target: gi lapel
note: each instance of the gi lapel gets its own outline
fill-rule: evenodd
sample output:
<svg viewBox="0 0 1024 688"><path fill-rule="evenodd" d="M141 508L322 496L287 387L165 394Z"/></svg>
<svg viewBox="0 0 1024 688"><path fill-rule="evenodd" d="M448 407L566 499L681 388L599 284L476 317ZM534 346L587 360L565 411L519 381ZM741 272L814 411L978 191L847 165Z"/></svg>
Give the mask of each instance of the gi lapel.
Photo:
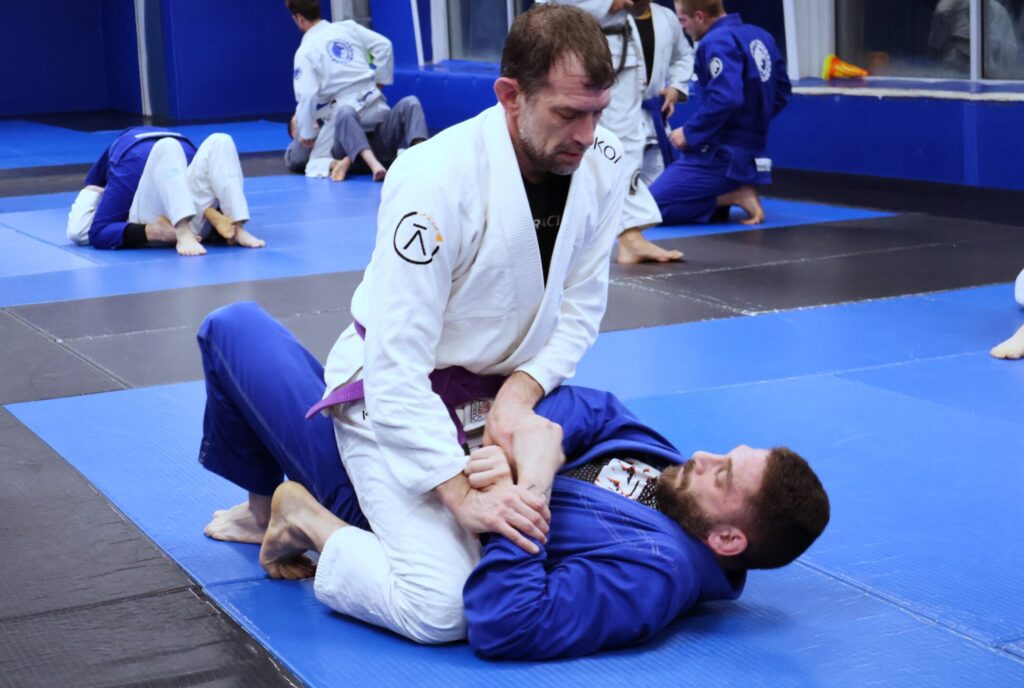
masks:
<svg viewBox="0 0 1024 688"><path fill-rule="evenodd" d="M487 113L484 126L488 173L487 231L493 242L498 236L504 242L506 257L514 282L516 302L509 306L517 308L520 333L532 321L543 296L544 280L534 224L508 128L504 108L497 104Z"/></svg>

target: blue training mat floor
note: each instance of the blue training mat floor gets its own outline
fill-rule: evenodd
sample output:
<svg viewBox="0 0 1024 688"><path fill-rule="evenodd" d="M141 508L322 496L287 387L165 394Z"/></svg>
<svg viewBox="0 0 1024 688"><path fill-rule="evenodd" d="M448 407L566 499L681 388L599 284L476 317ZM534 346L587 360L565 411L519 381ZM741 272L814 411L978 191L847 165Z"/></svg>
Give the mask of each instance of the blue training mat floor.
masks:
<svg viewBox="0 0 1024 688"><path fill-rule="evenodd" d="M104 251L72 245L65 236L67 214L76 193L64 193L30 197L0 198L0 307L153 291L186 287L364 269L372 253L381 185L372 182L368 176L356 176L339 183L293 175L247 178L245 187L252 218L246 227L268 243L262 250L212 245L207 256L183 259L170 249L136 249L121 251ZM659 227L647 231L649 238L659 239L889 216L882 212L765 198L764 205L771 221L753 228L738 223L738 215L731 224L694 227Z"/></svg>
<svg viewBox="0 0 1024 688"><path fill-rule="evenodd" d="M86 132L22 120L0 120L0 169L8 169L75 164L90 164L96 161L121 130ZM258 120L244 122L183 125L167 127L190 138L197 146L209 135L216 132L228 133L234 140L239 154L283 150L289 143L285 123Z"/></svg>
<svg viewBox="0 0 1024 688"><path fill-rule="evenodd" d="M202 469L197 462L204 396L200 382L11 405L8 409L74 466L199 582L207 593L302 680L312 685L444 686L589 685L865 686L1024 685L1024 542L1017 535L1023 522L1024 430L1016 419L1024 400L1024 363L993 360L987 350L1021 324L1010 284L951 292L603 334L582 363L576 383L610 389L687 454L699 448L722 452L741 442L757 446L789 445L809 458L831 494L833 522L802 560L780 571L754 572L740 601L700 607L647 645L586 658L545 664L488 662L475 657L465 644L426 648L330 613L314 599L311 583L267 580L257 562L258 547L214 542L201 535L212 511L242 501L245 493Z"/></svg>

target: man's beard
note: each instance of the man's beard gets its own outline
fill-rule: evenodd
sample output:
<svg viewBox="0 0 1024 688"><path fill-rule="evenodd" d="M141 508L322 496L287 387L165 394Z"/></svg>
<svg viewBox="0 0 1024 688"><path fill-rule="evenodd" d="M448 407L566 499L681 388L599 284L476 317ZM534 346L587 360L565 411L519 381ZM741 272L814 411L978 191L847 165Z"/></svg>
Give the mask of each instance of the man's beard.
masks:
<svg viewBox="0 0 1024 688"><path fill-rule="evenodd" d="M580 162L570 163L562 163L557 160L557 155L564 152L569 153L583 153L587 149L571 144L559 146L550 154L546 155L542 149L536 142L539 138L535 125L535 118L525 108L519 119L519 138L521 147L524 154L538 171L563 176L573 174L579 166Z"/></svg>
<svg viewBox="0 0 1024 688"><path fill-rule="evenodd" d="M678 488L669 484L675 482L678 472L672 471L666 479L668 470L662 473L655 486L655 494L657 499L658 509L680 524L687 533L696 538L702 540L706 538L712 527L712 523L702 510L689 490L690 478L694 465L690 460L678 468L685 474L682 483Z"/></svg>

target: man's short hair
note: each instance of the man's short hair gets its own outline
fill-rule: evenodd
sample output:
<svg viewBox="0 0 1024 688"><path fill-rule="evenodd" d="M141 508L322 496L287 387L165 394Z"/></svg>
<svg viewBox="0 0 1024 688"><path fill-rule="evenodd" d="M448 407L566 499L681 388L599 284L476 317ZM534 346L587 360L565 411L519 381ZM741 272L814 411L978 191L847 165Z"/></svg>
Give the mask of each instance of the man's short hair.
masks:
<svg viewBox="0 0 1024 688"><path fill-rule="evenodd" d="M709 17L717 17L724 14L724 8L722 0L675 0L677 7L685 14L690 17L694 16L697 11L702 11Z"/></svg>
<svg viewBox="0 0 1024 688"><path fill-rule="evenodd" d="M576 57L583 68L589 87L599 89L610 88L616 78L607 42L596 19L579 8L556 4L538 4L515 19L505 42L501 62L501 76L516 79L527 98L546 86L550 69L561 60L570 56Z"/></svg>
<svg viewBox="0 0 1024 688"><path fill-rule="evenodd" d="M287 0L287 5L289 10L292 15L299 15L312 22L321 18L320 4L319 0Z"/></svg>
<svg viewBox="0 0 1024 688"><path fill-rule="evenodd" d="M753 523L747 530L748 547L740 556L747 568L777 568L792 562L805 551L823 531L829 520L830 508L828 497L820 481L805 459L789 449L781 447L771 450L766 465L760 490L752 499Z"/></svg>

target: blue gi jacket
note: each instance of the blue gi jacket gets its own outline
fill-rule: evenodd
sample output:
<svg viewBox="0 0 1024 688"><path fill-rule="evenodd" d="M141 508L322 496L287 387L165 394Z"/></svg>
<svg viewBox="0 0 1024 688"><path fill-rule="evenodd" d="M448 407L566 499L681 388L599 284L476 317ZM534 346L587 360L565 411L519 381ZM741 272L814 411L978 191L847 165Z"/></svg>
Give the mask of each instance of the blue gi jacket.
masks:
<svg viewBox="0 0 1024 688"><path fill-rule="evenodd" d="M699 109L684 125L687 157L706 156L711 160L722 147L735 158L727 176L743 183L754 183L757 175L754 158L765 149L771 119L786 106L792 92L783 57L771 35L759 27L744 24L738 14L727 14L714 23L699 43L695 60L695 70L702 92L702 101Z"/></svg>
<svg viewBox="0 0 1024 688"><path fill-rule="evenodd" d="M156 127L137 127L124 130L107 149L86 175L85 185L95 185L105 188L89 230L89 241L94 248L111 249L119 248L122 244L129 213L147 158L155 142L161 138L172 137L179 139L186 156L186 160L190 163L196 152L195 146L186 138L180 134Z"/></svg>
<svg viewBox="0 0 1024 688"><path fill-rule="evenodd" d="M573 478L557 476L550 504L552 518L548 544L531 556L500 535L488 537L481 561L466 583L464 597L470 644L482 655L497 658L543 659L583 655L641 641L654 635L699 601L738 598L745 579L729 581L706 545L687 535L675 521L655 510L603 488ZM661 459L680 464L684 459L668 441L635 418L613 395L586 388L565 386L555 391L537 406L537 412L564 427L565 471L602 456L628 456L642 460Z"/></svg>

